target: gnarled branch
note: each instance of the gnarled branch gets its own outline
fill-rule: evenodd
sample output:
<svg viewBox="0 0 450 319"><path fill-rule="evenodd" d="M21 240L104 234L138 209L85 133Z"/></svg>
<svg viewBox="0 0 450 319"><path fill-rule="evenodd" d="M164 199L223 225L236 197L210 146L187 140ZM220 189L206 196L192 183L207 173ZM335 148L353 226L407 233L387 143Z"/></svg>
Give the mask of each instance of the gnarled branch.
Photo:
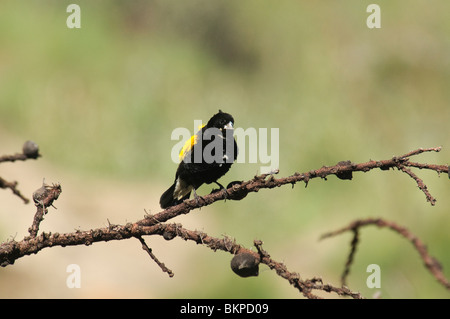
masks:
<svg viewBox="0 0 450 319"><path fill-rule="evenodd" d="M4 162L8 162L23 161L30 159L36 159L41 156L39 153L39 149L37 144L32 141L26 141L22 148L22 153L17 153L13 155L6 155L0 156L0 163ZM9 182L4 179L0 176L0 188L8 188L17 196L22 199L25 204L29 203L29 199L22 195L20 191L17 188L18 181Z"/></svg>
<svg viewBox="0 0 450 319"><path fill-rule="evenodd" d="M370 225L374 225L380 228L388 228L399 234L408 240L418 252L426 267L430 272L445 288L450 289L450 281L447 279L442 271L442 267L438 260L430 255L429 254L426 245L416 236L406 228L395 223L396 222L389 221L379 218L370 218L366 219L353 221L350 225L335 231L324 234L320 237L323 239L335 236L351 230L355 235L351 244L351 252L347 261L342 278L343 283L345 283L346 276L349 274L356 247L359 241L357 235L360 228Z"/></svg>
<svg viewBox="0 0 450 319"><path fill-rule="evenodd" d="M382 170L396 168L414 179L433 206L436 201L428 191L424 183L409 168L429 169L435 171L439 174L444 172L449 173L449 166L445 165L425 164L411 162L410 157L426 152L439 152L441 147L415 150L404 155L385 160L368 162L356 164L349 161L344 161L332 166L324 166L319 169L280 178L274 176L278 171L257 176L247 181L230 183L228 188L224 191L215 192L193 200L187 200L180 204L166 209L154 215L147 214L143 219L123 225L110 225L106 227L69 233L41 233L38 237L39 225L49 206L57 199L61 192L61 185L50 186L45 184L33 195L37 210L29 236L20 241L10 240L0 245L0 266L12 265L19 258L36 253L45 248L60 246L90 245L99 241L122 240L132 238L138 238L143 248L160 267L172 277L173 272L157 259L145 242L143 236L159 235L168 240L178 237L206 246L215 251L220 250L236 255L243 254L252 257L249 267L256 267L260 264L265 264L297 289L307 298L318 298L312 292L316 290L320 290L354 298L361 298L360 294L353 292L344 286L339 288L328 284L323 284L322 279L318 278L302 280L299 274L288 271L285 265L272 259L268 253L262 249L262 241L255 241L256 252L237 244L236 240L226 237L221 239L210 236L202 232L185 229L179 224L169 224L165 222L179 215L186 214L195 209L210 205L218 200L242 200L248 193L257 192L261 189L268 189L303 182L307 185L310 180L318 177L325 179L330 175L335 175L341 179L353 179L353 172L366 172L378 168ZM364 224L375 224L381 227L386 226L399 232L414 244L420 252L426 251L420 241L400 227L395 227L382 221L358 221L341 231L352 230L355 235L352 244L352 252L347 263L346 270L342 278L344 282L349 270L358 242L358 229ZM448 288L448 282L439 276L437 270L439 264L434 258L421 254L427 266ZM244 258L237 263L238 267L246 267ZM254 276L258 271L245 273Z"/></svg>

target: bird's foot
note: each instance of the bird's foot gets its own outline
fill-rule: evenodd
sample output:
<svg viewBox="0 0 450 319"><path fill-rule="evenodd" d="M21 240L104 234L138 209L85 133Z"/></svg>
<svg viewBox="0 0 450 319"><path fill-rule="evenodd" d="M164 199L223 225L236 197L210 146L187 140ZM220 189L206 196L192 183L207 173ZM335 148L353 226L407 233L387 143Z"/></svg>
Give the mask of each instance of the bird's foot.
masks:
<svg viewBox="0 0 450 319"><path fill-rule="evenodd" d="M194 194L194 198L196 202L196 205L199 205L200 203L200 199L203 200L204 200L202 196L200 196L196 193L195 188L193 192Z"/></svg>

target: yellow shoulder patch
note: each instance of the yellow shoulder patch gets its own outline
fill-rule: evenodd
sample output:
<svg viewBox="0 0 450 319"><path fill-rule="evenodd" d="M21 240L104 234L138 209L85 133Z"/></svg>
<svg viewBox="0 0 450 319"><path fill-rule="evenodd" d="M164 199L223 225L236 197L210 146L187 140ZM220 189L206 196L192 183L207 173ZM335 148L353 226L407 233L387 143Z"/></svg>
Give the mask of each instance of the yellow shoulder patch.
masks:
<svg viewBox="0 0 450 319"><path fill-rule="evenodd" d="M187 153L188 153L197 142L198 138L198 136L199 135L195 134L188 140L187 140L180 152L179 154L179 158L181 162L182 161ZM198 129L201 130L205 125L206 124L201 124Z"/></svg>

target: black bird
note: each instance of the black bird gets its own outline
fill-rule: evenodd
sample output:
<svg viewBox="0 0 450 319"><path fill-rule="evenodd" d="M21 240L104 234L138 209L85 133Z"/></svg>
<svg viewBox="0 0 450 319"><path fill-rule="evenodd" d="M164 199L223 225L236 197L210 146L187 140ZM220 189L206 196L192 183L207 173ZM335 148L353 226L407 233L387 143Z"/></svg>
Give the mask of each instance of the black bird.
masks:
<svg viewBox="0 0 450 319"><path fill-rule="evenodd" d="M181 161L176 172L175 180L172 186L161 195L160 202L160 206L164 209L178 204L189 198L193 190L195 198L198 198L196 191L203 183L209 184L216 183L221 189L225 189L217 180L228 172L233 162L236 160L238 151L236 142L233 136L233 130L234 120L232 116L219 110L217 114L213 115L206 125L202 126L200 130L187 141L180 153L180 157Z"/></svg>

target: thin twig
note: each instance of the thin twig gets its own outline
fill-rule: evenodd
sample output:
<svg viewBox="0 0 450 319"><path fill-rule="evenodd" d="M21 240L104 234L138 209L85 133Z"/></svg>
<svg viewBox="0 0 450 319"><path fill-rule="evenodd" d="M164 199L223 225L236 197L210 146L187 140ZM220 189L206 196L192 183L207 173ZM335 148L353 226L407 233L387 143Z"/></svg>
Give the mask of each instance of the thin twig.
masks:
<svg viewBox="0 0 450 319"><path fill-rule="evenodd" d="M442 271L442 267L438 260L430 255L429 254L426 245L416 236L411 233L408 229L393 222L384 220L380 218L367 218L369 219L357 220L347 226L332 232L321 235L321 239L332 237L348 231L353 231L367 225L374 225L381 228L386 227L394 231L402 236L412 243L415 248L418 252L426 267L430 272L445 288L450 289L450 282L445 276Z"/></svg>
<svg viewBox="0 0 450 319"><path fill-rule="evenodd" d="M353 238L351 242L351 249L345 265L345 268L341 276L341 282L342 286L346 286L347 285L346 280L348 275L350 271L350 268L353 262L359 240L359 230L358 228L354 228L353 230L352 228L353 234Z"/></svg>
<svg viewBox="0 0 450 319"><path fill-rule="evenodd" d="M408 158L412 156L420 154L424 152L440 152L442 149L442 147L436 147L432 148L420 148L407 153L400 157L401 158Z"/></svg>
<svg viewBox="0 0 450 319"><path fill-rule="evenodd" d="M174 273L170 269L166 267L164 263L160 262L156 256L153 253L151 248L149 248L145 241L141 236L137 236L138 240L141 242L143 250L145 250L149 255L154 262L160 267L162 271L168 273L169 277L173 277L174 275Z"/></svg>
<svg viewBox="0 0 450 319"><path fill-rule="evenodd" d="M27 198L23 195L21 193L16 187L18 183L16 181L12 182L9 182L0 177L0 188L8 188L17 196L22 199L25 204L29 203L29 199Z"/></svg>
<svg viewBox="0 0 450 319"><path fill-rule="evenodd" d="M435 171L439 174L443 172L445 172L449 173L450 170L448 165L441 165L422 163L420 163L408 161L404 163L404 166L411 167L413 167L421 169L427 169ZM449 177L450 179L450 174Z"/></svg>
<svg viewBox="0 0 450 319"><path fill-rule="evenodd" d="M22 149L22 153L17 153L13 155L6 155L0 156L0 163L5 162L14 162L18 160L23 161L30 159L36 159L41 156L39 153L39 148L37 144L32 141L26 141L23 145ZM29 199L22 195L20 191L16 187L18 183L16 181L12 182L8 182L1 177L0 178L0 188L10 188L14 194L23 200L26 205L29 201Z"/></svg>
<svg viewBox="0 0 450 319"><path fill-rule="evenodd" d="M400 164L399 169L404 172L408 175L413 179L415 180L420 190L425 194L427 201L431 203L432 206L434 206L436 202L436 200L429 192L426 185L424 183L421 179L408 168Z"/></svg>

